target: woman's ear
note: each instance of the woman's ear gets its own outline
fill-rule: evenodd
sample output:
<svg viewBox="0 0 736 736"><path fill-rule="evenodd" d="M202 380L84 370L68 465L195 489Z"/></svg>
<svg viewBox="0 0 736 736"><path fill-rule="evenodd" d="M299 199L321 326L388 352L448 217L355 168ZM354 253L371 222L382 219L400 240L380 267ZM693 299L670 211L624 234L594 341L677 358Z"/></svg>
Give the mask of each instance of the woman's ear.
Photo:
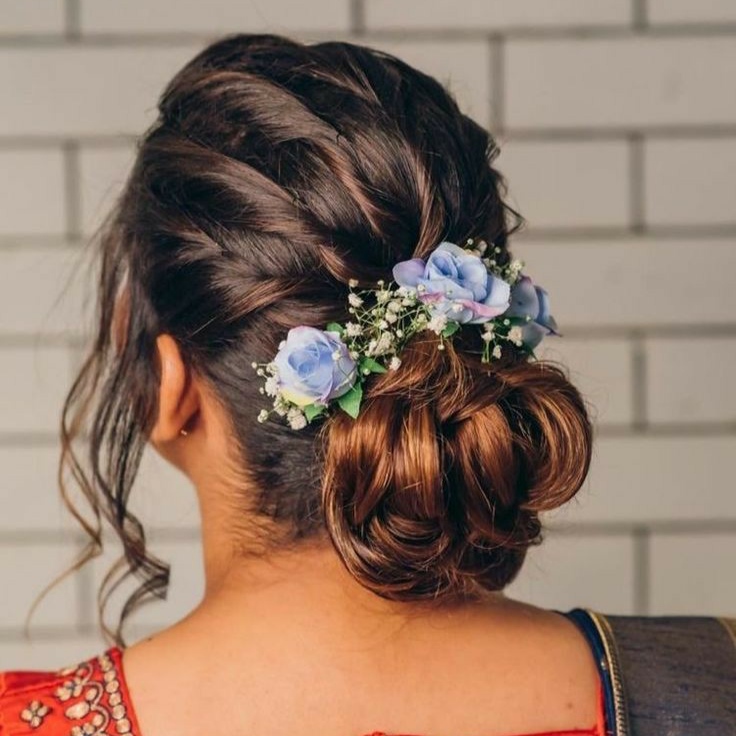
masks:
<svg viewBox="0 0 736 736"><path fill-rule="evenodd" d="M172 336L164 333L157 336L156 343L160 373L158 416L151 432L150 439L154 444L163 444L176 439L183 434L182 430L188 431L191 422L200 409L200 398L197 385L182 358L178 345Z"/></svg>

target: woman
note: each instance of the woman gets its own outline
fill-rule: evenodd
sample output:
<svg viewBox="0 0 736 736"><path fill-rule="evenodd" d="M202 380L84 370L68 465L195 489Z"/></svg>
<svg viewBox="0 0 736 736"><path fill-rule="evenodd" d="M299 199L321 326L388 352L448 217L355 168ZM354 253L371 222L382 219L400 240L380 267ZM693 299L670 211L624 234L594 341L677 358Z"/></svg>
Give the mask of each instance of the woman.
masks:
<svg viewBox="0 0 736 736"><path fill-rule="evenodd" d="M124 542L128 566L143 582L125 607L110 650L58 672L8 672L0 677L0 734L133 734L137 736L422 734L426 736L629 733L627 701L610 619L578 609L564 614L509 600L502 591L517 575L529 546L540 542L540 513L560 506L576 494L590 467L592 430L584 401L561 369L532 355L541 338L556 333L547 295L510 255L507 238L520 221L503 200L494 142L436 81L389 55L346 43L302 44L274 35L238 35L213 44L178 72L160 99L159 118L143 139L124 193L100 235L99 323L94 345L65 405L63 462L74 470L98 521L103 516ZM146 551L144 531L126 505L142 451L148 442L193 481L200 501L206 582L203 600L185 619L128 647L121 635L122 622L139 601L165 590L168 568ZM87 471L71 449L83 430L89 434ZM90 557L100 548L100 528L79 517L91 536Z"/></svg>

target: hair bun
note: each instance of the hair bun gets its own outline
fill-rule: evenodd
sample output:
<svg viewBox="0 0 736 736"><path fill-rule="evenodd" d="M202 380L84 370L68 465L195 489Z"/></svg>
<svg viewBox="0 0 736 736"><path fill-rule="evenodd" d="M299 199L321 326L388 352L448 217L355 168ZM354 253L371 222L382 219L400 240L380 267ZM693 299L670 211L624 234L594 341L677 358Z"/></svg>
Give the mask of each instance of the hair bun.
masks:
<svg viewBox="0 0 736 736"><path fill-rule="evenodd" d="M347 569L366 587L386 598L405 600L467 596L504 588L517 575L529 546L541 542L540 512L554 509L572 498L585 480L591 459L592 430L584 400L560 367L544 360L529 361L512 356L484 366L475 357L451 347L444 351L436 350L436 338L416 336L403 350L401 371L379 375L366 395L364 408L356 421L339 412L325 424L322 498L328 532Z"/></svg>

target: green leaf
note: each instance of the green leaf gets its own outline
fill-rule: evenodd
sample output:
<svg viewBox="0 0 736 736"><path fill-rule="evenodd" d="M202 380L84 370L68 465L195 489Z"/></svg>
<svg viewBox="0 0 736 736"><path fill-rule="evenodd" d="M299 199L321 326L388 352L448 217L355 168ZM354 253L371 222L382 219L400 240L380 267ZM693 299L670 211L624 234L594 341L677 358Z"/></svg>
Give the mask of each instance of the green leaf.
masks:
<svg viewBox="0 0 736 736"><path fill-rule="evenodd" d="M452 321L447 323L446 327L442 330L441 335L444 337L448 337L455 333L461 325L457 322Z"/></svg>
<svg viewBox="0 0 736 736"><path fill-rule="evenodd" d="M340 407L353 418L357 418L362 397L362 386L360 382L358 382L347 392L338 398L337 401Z"/></svg>
<svg viewBox="0 0 736 736"><path fill-rule="evenodd" d="M370 357L366 356L360 361L359 368L360 373L363 374L364 369L368 368L371 372L382 373L386 373L388 369L374 359Z"/></svg>
<svg viewBox="0 0 736 736"><path fill-rule="evenodd" d="M345 328L338 323L332 322L327 324L326 331L332 332L336 332L342 336L345 330Z"/></svg>
<svg viewBox="0 0 736 736"><path fill-rule="evenodd" d="M312 404L301 407L308 421L312 421L316 417L323 413L327 407L325 405L317 404Z"/></svg>

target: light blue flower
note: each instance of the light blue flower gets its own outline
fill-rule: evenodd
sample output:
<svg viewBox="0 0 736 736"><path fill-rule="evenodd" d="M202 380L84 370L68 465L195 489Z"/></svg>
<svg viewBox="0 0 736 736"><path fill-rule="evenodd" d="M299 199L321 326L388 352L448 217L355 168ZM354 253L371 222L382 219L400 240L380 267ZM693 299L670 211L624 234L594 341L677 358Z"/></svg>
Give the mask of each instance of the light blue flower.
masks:
<svg viewBox="0 0 736 736"><path fill-rule="evenodd" d="M357 376L357 365L350 355L348 348L337 333L322 330L309 326L300 325L291 329L273 361L277 368L279 390L283 398L299 406L304 406L314 403L328 404L327 402L344 394L350 390Z"/></svg>
<svg viewBox="0 0 736 736"><path fill-rule="evenodd" d="M400 262L393 267L393 278L398 284L416 292L418 298L428 304L432 316L446 315L447 319L462 323L483 323L505 312L509 305L510 284L490 272L479 256L450 242L444 241L438 245L425 262L418 258Z"/></svg>
<svg viewBox="0 0 736 736"><path fill-rule="evenodd" d="M504 316L530 318L522 327L522 341L533 350L546 335L551 334L559 335L555 319L551 316L548 293L541 287L534 284L529 276L521 276L511 291L511 305Z"/></svg>

